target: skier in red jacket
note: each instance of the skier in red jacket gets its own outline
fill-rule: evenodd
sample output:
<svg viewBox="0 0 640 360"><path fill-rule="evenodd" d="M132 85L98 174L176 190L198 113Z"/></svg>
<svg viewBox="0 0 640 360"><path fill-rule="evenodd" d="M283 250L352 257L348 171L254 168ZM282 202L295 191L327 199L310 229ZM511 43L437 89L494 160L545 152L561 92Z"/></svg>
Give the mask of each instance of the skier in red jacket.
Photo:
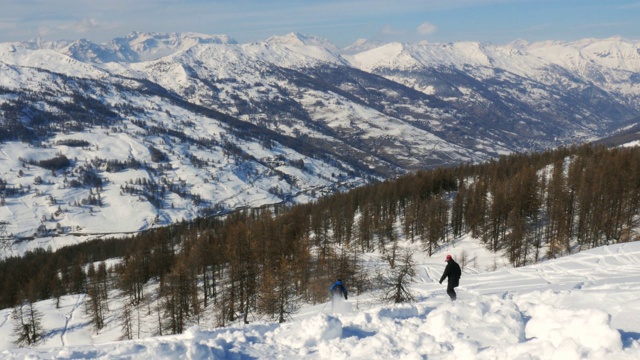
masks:
<svg viewBox="0 0 640 360"><path fill-rule="evenodd" d="M447 263L443 274L439 282L441 285L445 278L448 278L447 293L450 297L452 301L456 300L457 296L454 288L459 286L459 280L461 276L461 269L459 265L452 259L451 255L447 255L445 260Z"/></svg>

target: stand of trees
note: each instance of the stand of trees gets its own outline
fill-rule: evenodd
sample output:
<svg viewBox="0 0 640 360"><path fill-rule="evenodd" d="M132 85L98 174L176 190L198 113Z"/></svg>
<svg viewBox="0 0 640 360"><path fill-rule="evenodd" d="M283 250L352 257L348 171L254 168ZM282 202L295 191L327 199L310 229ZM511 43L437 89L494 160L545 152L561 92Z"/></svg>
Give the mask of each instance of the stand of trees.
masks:
<svg viewBox="0 0 640 360"><path fill-rule="evenodd" d="M493 251L505 251L514 267L606 244L635 241L640 202L640 148L607 149L603 147L583 146L533 154L510 155L482 164L420 172L323 198L312 204L249 210L230 214L223 218L207 218L149 231L128 239L98 240L55 251L35 250L20 258L8 258L0 263L0 307L16 307L28 298L31 302L74 293L87 293L87 310L97 331L104 325L104 316L109 310L109 291L116 291L127 300L121 318L124 339L139 336L141 309L157 317L157 334L182 333L189 324L200 322L205 311L215 314L215 325L266 318L284 322L300 302L316 303L326 300L328 287L335 278L349 279L350 287L356 294L369 288L372 280L360 262L360 255L375 250L383 252L392 269L397 269L390 283L395 287L387 295L391 301L404 301L411 298L405 285L412 272L410 254L398 254L397 240L404 239L420 243L429 255L444 243L467 233L479 238ZM116 257L122 260L108 270L102 261Z"/></svg>

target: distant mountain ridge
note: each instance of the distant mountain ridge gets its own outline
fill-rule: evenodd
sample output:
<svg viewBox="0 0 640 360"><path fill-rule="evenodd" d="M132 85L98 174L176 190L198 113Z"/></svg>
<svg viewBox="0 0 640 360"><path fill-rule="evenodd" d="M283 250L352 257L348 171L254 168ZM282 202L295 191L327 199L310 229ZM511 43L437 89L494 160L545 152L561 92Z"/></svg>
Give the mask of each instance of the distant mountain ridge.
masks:
<svg viewBox="0 0 640 360"><path fill-rule="evenodd" d="M608 137L635 124L640 113L640 42L617 37L569 42L515 42L504 45L471 42L451 43L380 43L360 41L344 50L317 36L293 33L243 45L227 36L189 33L134 33L100 45L86 40L0 43L0 181L0 194L5 205L0 220L8 222L7 231L18 237L132 231L241 208L277 203L306 202L325 194L416 170L479 161L517 151L531 151ZM53 171L37 165L63 154L70 165Z"/></svg>
<svg viewBox="0 0 640 360"><path fill-rule="evenodd" d="M47 49L56 51L81 61L101 63L112 62L133 62L148 61L169 55L175 52L185 50L198 44L236 44L235 40L225 35L210 35L194 33L149 33L133 32L125 37L115 38L106 43L98 44L85 39L74 40L46 41L39 39L25 42L11 43L14 47L31 50L38 50Z"/></svg>

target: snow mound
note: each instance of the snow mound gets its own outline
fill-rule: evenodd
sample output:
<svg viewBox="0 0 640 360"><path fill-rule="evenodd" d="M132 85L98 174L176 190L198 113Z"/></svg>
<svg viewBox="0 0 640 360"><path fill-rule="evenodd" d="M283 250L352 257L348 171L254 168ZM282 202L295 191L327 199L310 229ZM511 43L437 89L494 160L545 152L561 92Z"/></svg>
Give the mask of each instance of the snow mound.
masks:
<svg viewBox="0 0 640 360"><path fill-rule="evenodd" d="M581 358L590 353L595 354L602 354L603 358L605 354L622 349L621 334L610 326L610 315L600 310L594 309L571 310L554 308L548 305L543 304L532 307L529 311L531 318L526 327L527 337L537 339L545 346L553 349L554 354L562 354L564 358Z"/></svg>
<svg viewBox="0 0 640 360"><path fill-rule="evenodd" d="M284 327L275 331L274 338L280 343L296 349L315 347L321 342L339 338L342 336L342 322L336 317L325 314L319 314L301 322L299 327Z"/></svg>
<svg viewBox="0 0 640 360"><path fill-rule="evenodd" d="M474 347L514 344L524 341L525 337L525 321L520 311L515 303L503 300L497 297L487 297L463 301L453 302L439 307L429 313L426 320L426 325L434 339L439 342L451 344L454 348L469 341L475 344Z"/></svg>

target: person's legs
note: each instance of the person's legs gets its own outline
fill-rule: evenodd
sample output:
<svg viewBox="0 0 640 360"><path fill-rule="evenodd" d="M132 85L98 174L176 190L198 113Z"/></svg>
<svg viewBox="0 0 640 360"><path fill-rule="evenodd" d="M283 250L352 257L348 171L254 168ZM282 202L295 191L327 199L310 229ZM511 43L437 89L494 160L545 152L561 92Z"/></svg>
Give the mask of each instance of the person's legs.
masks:
<svg viewBox="0 0 640 360"><path fill-rule="evenodd" d="M457 299L457 295L455 291L453 286L450 283L447 288L447 293L450 297L452 301L455 301Z"/></svg>

